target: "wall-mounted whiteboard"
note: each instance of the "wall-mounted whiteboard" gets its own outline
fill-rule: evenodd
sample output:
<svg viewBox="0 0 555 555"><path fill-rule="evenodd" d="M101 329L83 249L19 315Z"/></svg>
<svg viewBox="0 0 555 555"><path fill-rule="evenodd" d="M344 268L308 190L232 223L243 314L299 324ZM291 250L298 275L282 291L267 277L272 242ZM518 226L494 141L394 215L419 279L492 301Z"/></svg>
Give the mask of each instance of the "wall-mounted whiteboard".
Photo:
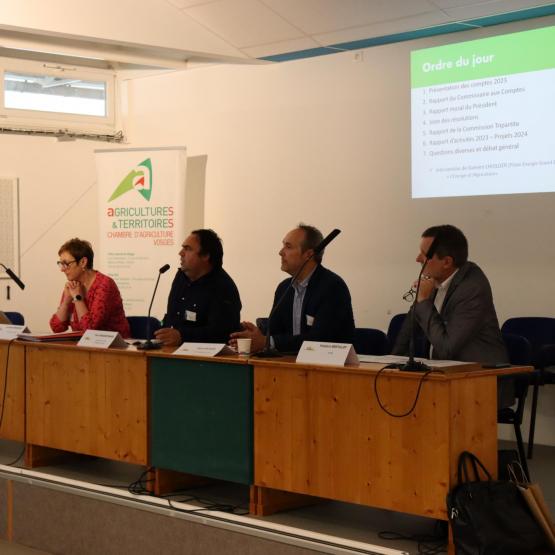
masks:
<svg viewBox="0 0 555 555"><path fill-rule="evenodd" d="M12 270L18 275L20 275L19 217L19 201L18 178L12 178L0 177L0 262ZM1 267L0 268L0 279L10 279Z"/></svg>

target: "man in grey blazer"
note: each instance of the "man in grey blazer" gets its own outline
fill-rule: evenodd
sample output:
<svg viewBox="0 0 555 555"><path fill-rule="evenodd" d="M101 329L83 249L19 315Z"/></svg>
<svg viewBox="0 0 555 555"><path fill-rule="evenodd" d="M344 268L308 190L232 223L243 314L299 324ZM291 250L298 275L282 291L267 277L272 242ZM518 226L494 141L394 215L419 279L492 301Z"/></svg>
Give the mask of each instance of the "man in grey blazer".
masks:
<svg viewBox="0 0 555 555"><path fill-rule="evenodd" d="M413 309L415 323L425 336L430 346L429 358L466 361L492 364L508 362L508 357L497 318L489 281L481 269L468 259L468 246L466 238L459 229L451 225L441 225L428 228L422 235L417 262L425 265L417 299ZM410 335L410 318L406 318L393 350L394 354L407 354ZM506 387L503 381L498 398L499 406L507 406L513 403L512 387ZM434 254L428 261L426 255L433 242Z"/></svg>

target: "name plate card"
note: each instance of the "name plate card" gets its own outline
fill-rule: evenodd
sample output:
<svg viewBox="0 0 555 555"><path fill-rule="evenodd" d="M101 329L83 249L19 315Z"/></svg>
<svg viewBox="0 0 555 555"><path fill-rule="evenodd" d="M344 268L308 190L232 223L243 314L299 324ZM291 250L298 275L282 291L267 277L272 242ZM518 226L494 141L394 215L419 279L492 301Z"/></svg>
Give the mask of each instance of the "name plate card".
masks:
<svg viewBox="0 0 555 555"><path fill-rule="evenodd" d="M15 339L20 333L25 333L30 332L25 325L0 324L0 339L9 340Z"/></svg>
<svg viewBox="0 0 555 555"><path fill-rule="evenodd" d="M118 332L114 331L86 330L85 332L77 344L80 347L91 347L105 349L112 347L115 348L127 348L128 344L124 340Z"/></svg>
<svg viewBox="0 0 555 555"><path fill-rule="evenodd" d="M180 347L173 352L173 354L178 355L194 356L213 357L219 354L237 354L235 351L225 344L221 343L204 343L184 342Z"/></svg>
<svg viewBox="0 0 555 555"><path fill-rule="evenodd" d="M299 363L325 365L342 366L346 364L359 364L358 357L352 345L343 343L333 343L310 341L304 341L298 354L296 362Z"/></svg>

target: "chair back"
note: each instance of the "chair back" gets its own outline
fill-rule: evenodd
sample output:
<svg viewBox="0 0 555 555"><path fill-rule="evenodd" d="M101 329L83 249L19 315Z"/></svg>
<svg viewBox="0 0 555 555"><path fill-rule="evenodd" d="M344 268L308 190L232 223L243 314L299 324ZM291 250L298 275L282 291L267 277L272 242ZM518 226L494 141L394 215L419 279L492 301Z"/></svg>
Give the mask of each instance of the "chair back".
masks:
<svg viewBox="0 0 555 555"><path fill-rule="evenodd" d="M532 365L532 347L528 339L522 336L510 333L503 333L503 338L509 358L510 363L514 365Z"/></svg>
<svg viewBox="0 0 555 555"><path fill-rule="evenodd" d="M268 326L268 320L270 320L266 317L258 317L255 322L257 327L259 328L263 335L266 335Z"/></svg>
<svg viewBox="0 0 555 555"><path fill-rule="evenodd" d="M374 355L384 355L389 353L389 345L387 336L383 331L372 328L355 328L353 345L357 354Z"/></svg>
<svg viewBox="0 0 555 555"><path fill-rule="evenodd" d="M11 322L12 324L17 325L23 325L25 324L25 320L22 314L18 312L5 312L5 314Z"/></svg>
<svg viewBox="0 0 555 555"><path fill-rule="evenodd" d="M405 319L408 313L400 313L392 317L389 324L387 332L387 337L389 342L390 350L392 350L394 345L395 345L396 339L401 329Z"/></svg>
<svg viewBox="0 0 555 555"><path fill-rule="evenodd" d="M516 317L506 320L501 329L504 334L510 334L519 335L527 339L531 346L531 364L538 368L542 367L540 352L543 346L555 343L555 318L545 317Z"/></svg>
<svg viewBox="0 0 555 555"><path fill-rule="evenodd" d="M161 328L161 324L159 320L153 317L141 316L129 316L127 319L129 323L131 336L134 339L152 339L154 332ZM147 323L150 322L150 337L147 337Z"/></svg>

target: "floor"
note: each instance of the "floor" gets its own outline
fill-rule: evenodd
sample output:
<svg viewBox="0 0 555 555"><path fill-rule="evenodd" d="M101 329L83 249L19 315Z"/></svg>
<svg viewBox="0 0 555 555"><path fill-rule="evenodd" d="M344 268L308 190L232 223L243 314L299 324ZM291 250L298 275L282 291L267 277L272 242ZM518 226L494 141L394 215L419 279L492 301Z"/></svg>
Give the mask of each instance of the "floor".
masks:
<svg viewBox="0 0 555 555"><path fill-rule="evenodd" d="M329 502L318 505L284 512L260 520L272 522L388 547L405 550L412 554L418 554L417 540L408 538L434 533L434 521L427 519L339 502ZM122 464L89 457L72 456L67 463L54 467L46 467L39 470L46 473L93 482L98 484L118 486L127 485L136 480L144 469L138 466ZM536 445L533 460L529 462L532 479L541 484L547 501L555 515L555 447ZM235 505L238 512L245 512L248 502L248 487L230 484L219 484L177 495L176 500L188 498L190 494L201 497L208 502L223 502ZM0 555L52 555L0 540ZM11 463L20 453L20 445L0 441L0 464ZM388 540L380 538L378 534L385 531L400 535L403 539ZM508 442L500 442L500 448L507 449L515 446Z"/></svg>

